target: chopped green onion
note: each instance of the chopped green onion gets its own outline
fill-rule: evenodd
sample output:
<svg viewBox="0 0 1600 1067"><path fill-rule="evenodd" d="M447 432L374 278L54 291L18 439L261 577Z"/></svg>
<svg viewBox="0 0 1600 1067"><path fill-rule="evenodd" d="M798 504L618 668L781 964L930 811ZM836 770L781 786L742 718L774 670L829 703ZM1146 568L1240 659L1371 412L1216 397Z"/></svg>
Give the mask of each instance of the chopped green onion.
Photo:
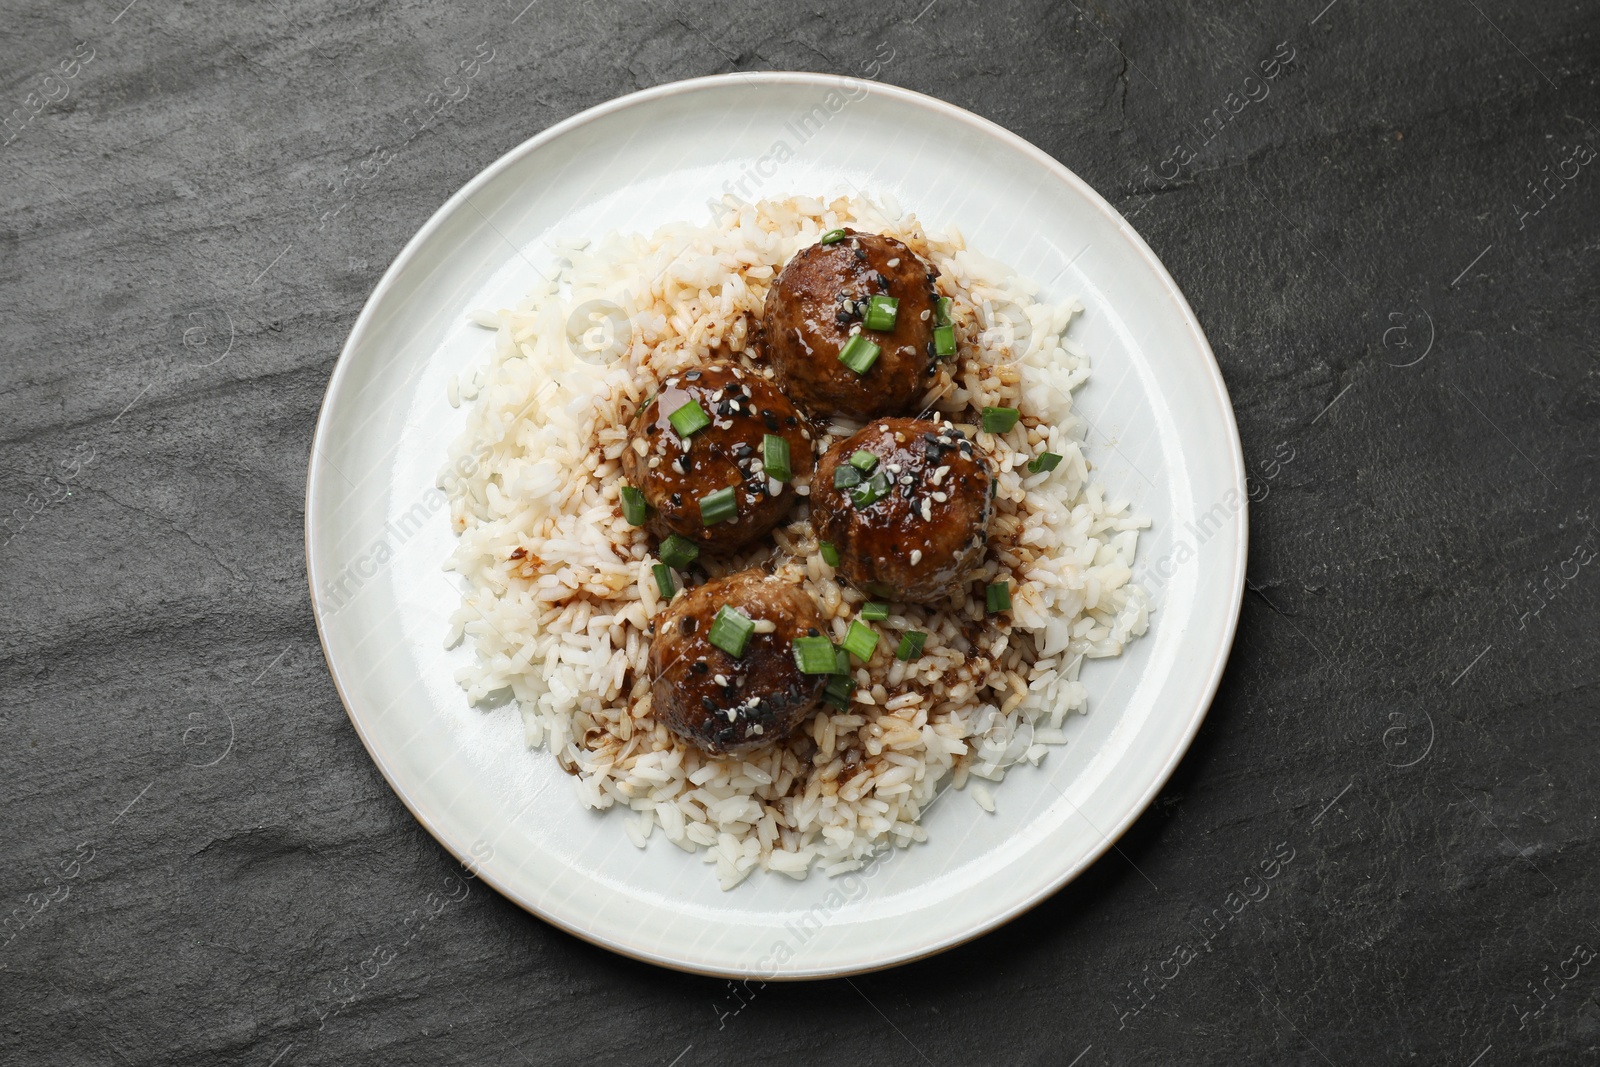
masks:
<svg viewBox="0 0 1600 1067"><path fill-rule="evenodd" d="M849 460L850 465L865 474L870 474L878 464L879 458L872 453L864 450L858 450L852 454Z"/></svg>
<svg viewBox="0 0 1600 1067"><path fill-rule="evenodd" d="M625 484L620 491L622 512L627 522L634 526L643 526L647 520L648 507L643 492L637 488Z"/></svg>
<svg viewBox="0 0 1600 1067"><path fill-rule="evenodd" d="M870 479L851 490L851 500L855 507L862 508L870 505L888 494L891 487L891 483L887 475L881 470L872 475Z"/></svg>
<svg viewBox="0 0 1600 1067"><path fill-rule="evenodd" d="M677 534L671 534L660 544L659 555L663 563L669 567L679 570L684 569L696 559L700 550L697 544Z"/></svg>
<svg viewBox="0 0 1600 1067"><path fill-rule="evenodd" d="M870 659L878 644L879 636L873 628L857 620L853 620L842 644L843 650L864 662Z"/></svg>
<svg viewBox="0 0 1600 1067"><path fill-rule="evenodd" d="M670 600L676 592L676 585L670 568L664 563L657 563L652 566L652 570L659 592L664 599Z"/></svg>
<svg viewBox="0 0 1600 1067"><path fill-rule="evenodd" d="M711 425L712 421L697 400L690 400L669 414L669 421L680 438L687 439L693 434Z"/></svg>
<svg viewBox="0 0 1600 1067"><path fill-rule="evenodd" d="M840 710L846 710L850 705L854 687L853 682L848 674L832 676L824 691L824 702Z"/></svg>
<svg viewBox="0 0 1600 1067"><path fill-rule="evenodd" d="M801 672L807 674L835 674L835 650L831 641L825 636L795 638L792 644L796 664Z"/></svg>
<svg viewBox="0 0 1600 1067"><path fill-rule="evenodd" d="M869 298L863 324L868 329L876 331L889 331L895 328L898 306L898 299L884 295L874 295Z"/></svg>
<svg viewBox="0 0 1600 1067"><path fill-rule="evenodd" d="M913 660L921 656L927 637L926 633L918 631L908 631L903 635L896 652L897 659L904 661Z"/></svg>
<svg viewBox="0 0 1600 1067"><path fill-rule="evenodd" d="M824 540L819 542L820 553L825 562L831 567L839 567L840 558L837 549L832 543Z"/></svg>
<svg viewBox="0 0 1600 1067"><path fill-rule="evenodd" d="M1053 471L1059 465L1063 458L1061 455L1050 452L1044 452L1029 462L1027 466L1030 473L1037 473Z"/></svg>
<svg viewBox="0 0 1600 1067"><path fill-rule="evenodd" d="M1020 413L1017 408L1003 407L984 407L981 416L982 427L984 431L996 434L1002 434L1010 431L1017 423Z"/></svg>
<svg viewBox="0 0 1600 1067"><path fill-rule="evenodd" d="M957 347L953 325L944 325L936 327L933 331L933 337L936 355L941 359L951 358L956 355Z"/></svg>
<svg viewBox="0 0 1600 1067"><path fill-rule="evenodd" d="M819 244L824 245L830 245L838 242L844 239L846 234L844 229L834 229L822 235L819 240Z"/></svg>
<svg viewBox="0 0 1600 1067"><path fill-rule="evenodd" d="M883 621L887 619L889 614L888 605L880 602L869 602L864 604L860 612L860 617L865 620L872 621Z"/></svg>
<svg viewBox="0 0 1600 1067"><path fill-rule="evenodd" d="M766 475L780 482L789 482L792 477L789 442L779 435L768 434L763 437L763 466Z"/></svg>
<svg viewBox="0 0 1600 1067"><path fill-rule="evenodd" d="M948 297L939 297L936 303L935 312L935 325L941 327L948 327L953 325L951 315L952 298Z"/></svg>
<svg viewBox="0 0 1600 1067"><path fill-rule="evenodd" d="M744 655L755 624L745 613L724 604L714 618L707 638L711 644L738 659Z"/></svg>
<svg viewBox="0 0 1600 1067"><path fill-rule="evenodd" d="M1010 610L1012 606L1010 586L1008 582L1002 581L986 586L986 605L989 613L995 613Z"/></svg>
<svg viewBox="0 0 1600 1067"><path fill-rule="evenodd" d="M703 526L710 526L719 522L735 518L737 514L737 504L734 487L730 486L699 498L698 502Z"/></svg>
<svg viewBox="0 0 1600 1067"><path fill-rule="evenodd" d="M836 659L835 666L833 673L836 675L847 676L851 673L851 667L848 653L841 647L835 646L834 651Z"/></svg>
<svg viewBox="0 0 1600 1067"><path fill-rule="evenodd" d="M836 468L833 481L835 489L846 489L860 484L863 479L861 471L854 466L847 463Z"/></svg>
<svg viewBox="0 0 1600 1067"><path fill-rule="evenodd" d="M857 333L845 345L840 352L838 360L858 374L866 374L877 360L881 351L880 346Z"/></svg>

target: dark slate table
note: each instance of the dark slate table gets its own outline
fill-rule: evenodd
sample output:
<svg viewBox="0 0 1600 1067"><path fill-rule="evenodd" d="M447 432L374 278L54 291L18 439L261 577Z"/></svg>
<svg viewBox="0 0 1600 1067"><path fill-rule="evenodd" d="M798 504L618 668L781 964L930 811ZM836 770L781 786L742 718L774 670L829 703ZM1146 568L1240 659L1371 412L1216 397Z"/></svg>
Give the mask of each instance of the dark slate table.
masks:
<svg viewBox="0 0 1600 1067"><path fill-rule="evenodd" d="M1595 1062L1600 1041L1600 894L1595 887L1600 585L1594 491L1599 474L1600 8L1579 2L1296 0L1293 4L1025 3L607 4L567 0L431 6L413 2L202 4L8 0L0 30L0 338L0 498L10 511L0 551L0 855L0 1061L10 1064L800 1063L1305 1064ZM1253 479L1250 584L1229 670L1203 731L1159 801L1089 874L1004 930L929 962L849 980L745 989L630 962L555 931L482 887L434 915L430 895L455 865L396 801L349 727L322 660L308 604L300 533L308 441L336 352L381 270L444 199L486 164L549 124L626 92L690 76L762 68L870 74L953 102L1006 125L1066 162L1132 218L1189 295L1228 377ZM416 121L452 70L486 40L497 56L435 120ZM378 951L394 956L377 981L354 983Z"/></svg>

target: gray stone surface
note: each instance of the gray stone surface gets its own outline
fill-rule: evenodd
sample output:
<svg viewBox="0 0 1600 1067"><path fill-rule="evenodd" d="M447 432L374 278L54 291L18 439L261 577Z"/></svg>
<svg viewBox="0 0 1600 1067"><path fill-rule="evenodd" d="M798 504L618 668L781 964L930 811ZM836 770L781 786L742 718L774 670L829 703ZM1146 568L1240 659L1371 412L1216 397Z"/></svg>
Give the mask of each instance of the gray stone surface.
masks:
<svg viewBox="0 0 1600 1067"><path fill-rule="evenodd" d="M1600 9L1585 3L1090 3L688 4L346 2L230 4L5 1L0 38L0 227L0 500L12 513L0 553L0 896L0 1062L77 1064L742 1063L1594 1063L1600 1041L1600 895L1595 888L1600 589L1596 526L1600 166L1575 161L1600 149ZM555 121L634 89L735 68L855 72L892 51L879 76L992 117L1066 162L1131 217L1189 295L1228 376L1255 482L1250 587L1229 671L1203 731L1160 800L1089 874L1009 927L940 958L879 975L732 994L727 983L651 969L559 933L479 886L457 903L440 896L454 865L393 797L349 727L320 657L305 591L301 500L311 428L338 348L383 267L446 197L501 153ZM496 52L463 99L418 129L430 93L486 39ZM1244 80L1283 49L1294 54L1269 83Z"/></svg>

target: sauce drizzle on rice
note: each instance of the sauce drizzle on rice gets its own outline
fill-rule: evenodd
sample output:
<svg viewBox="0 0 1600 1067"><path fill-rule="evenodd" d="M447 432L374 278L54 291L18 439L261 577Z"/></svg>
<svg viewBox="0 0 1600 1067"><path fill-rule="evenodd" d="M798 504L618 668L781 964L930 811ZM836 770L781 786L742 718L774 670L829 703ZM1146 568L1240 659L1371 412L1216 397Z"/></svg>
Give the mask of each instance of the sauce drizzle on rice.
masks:
<svg viewBox="0 0 1600 1067"><path fill-rule="evenodd" d="M471 405L451 458L484 454L483 462L448 466L441 479L460 541L445 567L463 576L465 591L446 643L470 642L475 657L457 676L473 703L508 689L517 699L529 748L548 747L590 808L627 807L623 829L640 848L655 831L714 865L725 890L759 868L804 878L814 866L834 875L859 868L880 848L927 840L920 816L948 785L1001 780L1010 765L1038 761L1064 738L1065 716L1087 710L1079 673L1083 659L1116 655L1148 626L1148 597L1131 578L1141 520L1089 479L1071 393L1089 377L1088 359L1064 333L1081 305L1040 303L1034 286L1002 264L966 248L960 233L929 234L916 219L862 199L792 199L750 205L729 199L718 223L668 225L649 236L615 234L560 250L569 265L515 308L479 319L498 322L494 356L451 392ZM664 610L650 537L624 520L618 499L630 418L668 377L720 360L770 378L751 337L773 278L795 252L841 226L892 236L937 268L962 345L928 382L920 408L954 423L993 457L996 474L990 548L963 594L935 607L893 603L869 663L852 663L854 691L848 710L821 709L789 740L737 756L711 757L676 737L652 716L648 665L652 622ZM842 641L867 597L836 580L802 506L765 544L696 562L711 578L762 565L813 595L834 641ZM813 425L819 454L864 424L836 417ZM1004 434L983 431L981 411L1017 407L1023 416ZM1011 610L988 616L984 589L1004 581L1011 589ZM927 634L920 656L903 662L894 653L909 630ZM1063 457L1053 469L1030 474L1027 463L1046 451ZM992 792L976 787L969 795L993 811ZM796 477L794 491L808 497L810 480Z"/></svg>

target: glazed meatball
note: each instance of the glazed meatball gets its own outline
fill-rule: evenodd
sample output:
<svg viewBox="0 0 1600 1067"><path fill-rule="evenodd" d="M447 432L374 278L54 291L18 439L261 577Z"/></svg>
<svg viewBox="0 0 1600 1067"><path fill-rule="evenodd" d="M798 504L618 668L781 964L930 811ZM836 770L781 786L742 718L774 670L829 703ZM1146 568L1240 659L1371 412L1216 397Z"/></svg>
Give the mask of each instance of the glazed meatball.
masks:
<svg viewBox="0 0 1600 1067"><path fill-rule="evenodd" d="M794 406L774 386L757 373L726 365L714 365L673 375L635 415L621 465L629 484L640 489L653 513L648 523L659 538L675 533L714 550L731 550L762 536L783 520L798 498L791 485L771 478L764 469L764 438L771 434L787 442L791 479L808 479L814 467L813 443ZM701 509L701 499L733 486L734 516L706 524ZM671 415L695 402L711 421L684 437L672 423Z"/></svg>
<svg viewBox="0 0 1600 1067"><path fill-rule="evenodd" d="M892 238L846 230L843 240L800 250L787 264L766 296L763 320L764 344L781 386L801 408L814 415L842 415L860 419L913 411L930 383L937 362L933 334L937 318L936 270L923 263L906 245ZM854 332L881 347L877 360L862 374L850 368L838 358ZM864 321L871 296L885 295L898 300L892 330L868 330Z"/></svg>
<svg viewBox="0 0 1600 1067"><path fill-rule="evenodd" d="M744 751L788 737L816 706L829 676L801 673L791 645L796 637L821 635L825 623L810 595L799 587L757 570L746 570L681 592L658 618L650 656L654 715L678 736L713 755ZM743 612L755 625L739 658L709 640L716 616L725 606Z"/></svg>
<svg viewBox="0 0 1600 1067"><path fill-rule="evenodd" d="M828 450L820 461L811 494L812 518L818 537L833 544L839 556L838 572L846 581L872 595L918 602L934 602L958 592L967 575L981 562L986 548L994 482L991 462L984 452L949 422L918 419L878 419Z"/></svg>

